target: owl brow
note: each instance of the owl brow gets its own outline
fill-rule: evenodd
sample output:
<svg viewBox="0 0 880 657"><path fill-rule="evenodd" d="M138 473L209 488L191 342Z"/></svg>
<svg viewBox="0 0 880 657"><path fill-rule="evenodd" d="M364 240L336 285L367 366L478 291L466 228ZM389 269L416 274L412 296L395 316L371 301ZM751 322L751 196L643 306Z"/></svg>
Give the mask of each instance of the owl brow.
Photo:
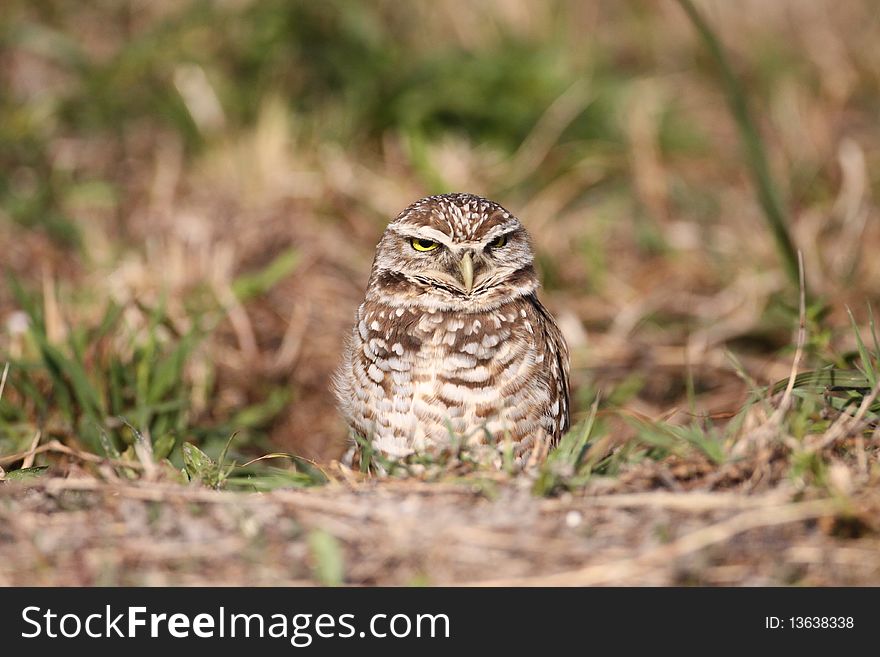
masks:
<svg viewBox="0 0 880 657"><path fill-rule="evenodd" d="M449 236L438 230L428 227L420 227L403 225L391 227L396 233L406 238L424 239L441 243L447 246L452 245Z"/></svg>
<svg viewBox="0 0 880 657"><path fill-rule="evenodd" d="M508 236L517 233L522 228L517 222L508 222L508 223L497 226L487 232L481 241L481 243L488 243L502 236Z"/></svg>

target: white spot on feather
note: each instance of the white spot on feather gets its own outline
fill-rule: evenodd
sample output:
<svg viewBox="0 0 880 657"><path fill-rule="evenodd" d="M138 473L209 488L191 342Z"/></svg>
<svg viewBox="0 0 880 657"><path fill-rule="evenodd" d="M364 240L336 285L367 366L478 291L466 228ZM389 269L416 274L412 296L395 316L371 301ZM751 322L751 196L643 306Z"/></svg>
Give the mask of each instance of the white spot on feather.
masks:
<svg viewBox="0 0 880 657"><path fill-rule="evenodd" d="M384 378L384 374L375 364L371 364L368 370L368 375L371 379L377 383L381 383Z"/></svg>

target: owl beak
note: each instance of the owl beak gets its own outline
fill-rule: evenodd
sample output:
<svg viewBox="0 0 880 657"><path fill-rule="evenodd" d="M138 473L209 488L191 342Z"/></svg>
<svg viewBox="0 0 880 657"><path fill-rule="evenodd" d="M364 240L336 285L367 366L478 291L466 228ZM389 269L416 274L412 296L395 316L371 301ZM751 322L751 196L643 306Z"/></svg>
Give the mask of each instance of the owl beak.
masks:
<svg viewBox="0 0 880 657"><path fill-rule="evenodd" d="M472 257L470 252L466 252L461 258L459 262L459 268L466 292L470 294L473 288L474 270Z"/></svg>

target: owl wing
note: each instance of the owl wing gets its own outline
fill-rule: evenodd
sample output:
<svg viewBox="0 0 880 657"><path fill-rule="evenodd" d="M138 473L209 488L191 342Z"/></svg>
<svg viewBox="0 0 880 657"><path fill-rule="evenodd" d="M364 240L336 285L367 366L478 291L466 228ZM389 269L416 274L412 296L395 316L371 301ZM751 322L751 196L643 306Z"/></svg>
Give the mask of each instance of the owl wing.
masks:
<svg viewBox="0 0 880 657"><path fill-rule="evenodd" d="M550 383L553 395L559 402L559 410L553 439L556 443L570 427L569 355L567 344L555 320L541 303L536 296L532 294L530 301L537 315L545 340L544 344L546 349L545 358L549 363L550 369Z"/></svg>

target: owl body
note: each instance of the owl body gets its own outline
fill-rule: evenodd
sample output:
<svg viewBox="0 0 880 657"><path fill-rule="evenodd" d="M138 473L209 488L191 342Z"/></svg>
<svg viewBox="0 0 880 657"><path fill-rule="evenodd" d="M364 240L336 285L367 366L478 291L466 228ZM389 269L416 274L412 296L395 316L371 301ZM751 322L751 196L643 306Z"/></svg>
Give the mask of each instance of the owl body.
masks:
<svg viewBox="0 0 880 657"><path fill-rule="evenodd" d="M353 432L371 441L373 447L395 458L446 446L459 439L472 443L511 444L518 456L553 444L569 426L568 355L561 333L535 295L538 286L528 235L517 219L499 205L476 196L459 194L430 197L411 205L387 228L378 248L364 303L359 307L351 339L335 383L340 409Z"/></svg>

